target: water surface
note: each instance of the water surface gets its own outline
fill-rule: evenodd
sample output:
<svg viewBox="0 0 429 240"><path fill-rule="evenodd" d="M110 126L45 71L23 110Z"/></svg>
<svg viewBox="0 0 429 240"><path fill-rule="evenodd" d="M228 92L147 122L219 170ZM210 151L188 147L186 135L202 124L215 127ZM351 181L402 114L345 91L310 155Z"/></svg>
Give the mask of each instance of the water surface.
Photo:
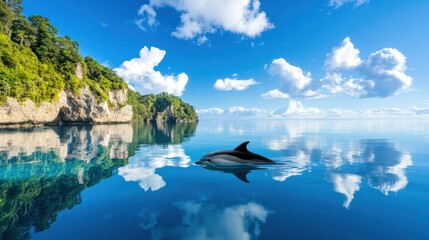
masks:
<svg viewBox="0 0 429 240"><path fill-rule="evenodd" d="M139 123L115 125L71 126L0 130L0 239L397 239L429 239L429 120L317 120L261 121L206 120L196 124L155 124ZM205 154L213 151L233 148L245 141L250 141L248 149L282 164L252 170L247 174L248 184L242 181L231 173L206 169L194 164Z"/></svg>

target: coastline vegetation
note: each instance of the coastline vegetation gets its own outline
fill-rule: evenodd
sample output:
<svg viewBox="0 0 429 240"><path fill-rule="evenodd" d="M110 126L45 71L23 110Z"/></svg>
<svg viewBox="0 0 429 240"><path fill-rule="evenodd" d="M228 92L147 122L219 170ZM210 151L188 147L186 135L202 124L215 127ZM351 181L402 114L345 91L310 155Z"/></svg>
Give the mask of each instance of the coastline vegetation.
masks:
<svg viewBox="0 0 429 240"><path fill-rule="evenodd" d="M22 13L22 0L0 0L0 107L4 104L8 97L16 98L20 102L30 100L36 103L56 101L61 90L67 90L79 96L79 90L84 87L89 87L99 102L109 101L109 92L115 90L128 89L128 103L133 107L133 118L141 120L184 121L198 121L194 107L175 96L166 93L142 95L128 88L126 82L111 69L102 65L90 57L83 58L79 52L79 44L68 36L59 36L56 28L44 16L35 16L25 17Z"/></svg>

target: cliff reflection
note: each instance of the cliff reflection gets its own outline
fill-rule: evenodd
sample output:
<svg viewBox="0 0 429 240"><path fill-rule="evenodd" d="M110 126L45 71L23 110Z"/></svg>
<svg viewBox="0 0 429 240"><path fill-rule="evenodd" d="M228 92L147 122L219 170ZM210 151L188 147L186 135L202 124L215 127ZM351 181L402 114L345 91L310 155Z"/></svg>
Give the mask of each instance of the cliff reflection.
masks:
<svg viewBox="0 0 429 240"><path fill-rule="evenodd" d="M81 192L86 188L92 186L113 175L115 169L127 163L128 145L132 139L133 131L131 125L114 125L110 126L79 126L52 128L1 130L0 136L0 239L30 239L30 228L34 227L35 232L46 230L55 221L58 213L63 210L72 208L77 204L81 203Z"/></svg>
<svg viewBox="0 0 429 240"><path fill-rule="evenodd" d="M156 170L164 167L188 167L191 161L190 157L186 154L181 144L183 141L187 141L190 137L194 135L196 128L196 123L186 123L155 125L142 123L139 123L148 126L137 128L140 132L136 135L141 138L139 143L143 143L135 153L134 156L129 158L129 164L118 169L118 173L127 181L132 181L139 182L139 186L146 191L150 190L155 191L160 189L167 185L162 176L156 173Z"/></svg>
<svg viewBox="0 0 429 240"><path fill-rule="evenodd" d="M66 209L70 209L82 202L81 193L86 188L97 184L101 181L116 174L119 168L128 164L130 156L142 151L147 144L162 144L156 147L167 151L180 148L180 145L168 145L172 144L178 144L192 136L196 128L196 124L158 125L146 123L134 123L134 124L51 127L24 129L0 129L0 239L30 239L30 228L38 232L49 228L52 223L56 221L57 214ZM184 158L177 163L182 166L187 165L190 159ZM168 161L163 163L165 166L171 165ZM154 165L149 165L147 172ZM143 143L143 149L139 149ZM178 150L179 154L185 155Z"/></svg>

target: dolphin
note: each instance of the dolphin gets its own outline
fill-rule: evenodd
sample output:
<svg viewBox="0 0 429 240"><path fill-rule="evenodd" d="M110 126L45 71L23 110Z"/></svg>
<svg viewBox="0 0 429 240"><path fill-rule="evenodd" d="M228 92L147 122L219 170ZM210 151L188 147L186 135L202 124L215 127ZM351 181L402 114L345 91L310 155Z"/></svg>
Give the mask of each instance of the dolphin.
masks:
<svg viewBox="0 0 429 240"><path fill-rule="evenodd" d="M247 179L247 175L250 171L254 170L263 169L259 166L264 165L271 165L277 163L267 158L257 154L250 152L247 148L249 141L246 141L241 144L232 150L225 150L213 152L205 155L198 161L195 163L209 170L222 171L220 172L231 173L244 182L249 183Z"/></svg>

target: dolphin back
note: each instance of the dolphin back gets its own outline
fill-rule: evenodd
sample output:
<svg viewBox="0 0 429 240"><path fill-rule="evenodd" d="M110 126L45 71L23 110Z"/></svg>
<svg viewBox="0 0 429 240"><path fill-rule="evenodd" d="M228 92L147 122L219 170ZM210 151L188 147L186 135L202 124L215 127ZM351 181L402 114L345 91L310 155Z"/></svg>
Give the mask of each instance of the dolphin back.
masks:
<svg viewBox="0 0 429 240"><path fill-rule="evenodd" d="M247 142L244 142L235 148L234 150L246 153L251 153L247 148L247 146L249 142L250 141L245 141Z"/></svg>
<svg viewBox="0 0 429 240"><path fill-rule="evenodd" d="M257 154L250 152L247 148L248 143L249 145L249 141L245 141L234 149L233 151L239 152L239 157L243 159L249 159L247 160L253 159L251 160L256 160L256 159L264 163L268 163L272 164L276 163L270 159L267 158Z"/></svg>

